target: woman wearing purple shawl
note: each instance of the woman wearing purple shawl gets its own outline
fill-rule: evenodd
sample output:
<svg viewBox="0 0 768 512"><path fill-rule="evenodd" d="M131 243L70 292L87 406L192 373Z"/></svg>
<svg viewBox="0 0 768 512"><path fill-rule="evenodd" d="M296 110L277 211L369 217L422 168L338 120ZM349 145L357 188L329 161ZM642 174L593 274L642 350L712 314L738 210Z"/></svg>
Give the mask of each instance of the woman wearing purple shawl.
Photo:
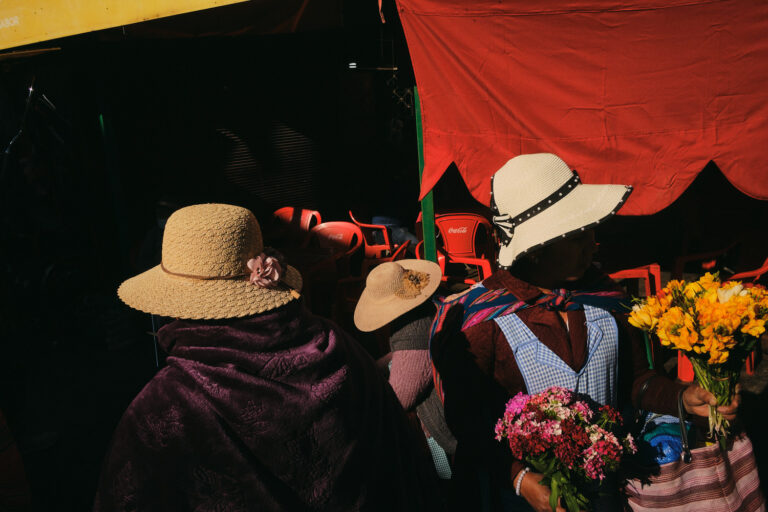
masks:
<svg viewBox="0 0 768 512"><path fill-rule="evenodd" d="M178 319L159 330L158 341L168 353L167 364L135 398L119 423L104 464L95 503L94 511L192 511L436 510L435 476L418 432L412 429L395 396L364 349L333 324L309 313L300 300L301 275L276 257L265 254L259 225L250 210L228 205L210 204L182 208L169 218L164 235L161 265L124 282L117 292L125 304L145 312Z"/></svg>

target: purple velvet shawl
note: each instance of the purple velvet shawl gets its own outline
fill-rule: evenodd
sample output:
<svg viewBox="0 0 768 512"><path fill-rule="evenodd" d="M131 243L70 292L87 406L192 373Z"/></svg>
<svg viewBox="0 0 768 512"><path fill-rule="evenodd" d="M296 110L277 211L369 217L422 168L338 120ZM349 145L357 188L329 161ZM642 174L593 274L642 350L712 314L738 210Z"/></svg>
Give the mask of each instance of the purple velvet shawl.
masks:
<svg viewBox="0 0 768 512"><path fill-rule="evenodd" d="M160 330L159 342L169 354L166 365L136 397L121 419L104 464L95 502L95 511L183 511L432 510L436 508L431 460L423 449L423 435L411 427L395 396L365 350L334 325L307 312L300 303L295 302L272 312L241 320L217 323L201 323L177 320Z"/></svg>

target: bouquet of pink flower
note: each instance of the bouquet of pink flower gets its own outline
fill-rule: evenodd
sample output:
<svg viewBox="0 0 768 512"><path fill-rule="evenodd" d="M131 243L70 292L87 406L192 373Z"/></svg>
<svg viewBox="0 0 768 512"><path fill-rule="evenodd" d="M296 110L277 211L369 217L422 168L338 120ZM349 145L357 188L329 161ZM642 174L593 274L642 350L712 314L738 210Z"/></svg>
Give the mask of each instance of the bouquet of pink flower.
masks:
<svg viewBox="0 0 768 512"><path fill-rule="evenodd" d="M618 431L622 422L620 414L610 406L600 406L587 397L559 387L551 387L541 393L530 395L519 393L507 403L504 415L498 422L495 429L497 440L507 439L513 455L544 476L540 483L551 487L550 505L554 511L561 496L568 511L590 510L590 499L594 497L606 475L617 470L623 454L636 452L636 447L631 434L620 435Z"/></svg>

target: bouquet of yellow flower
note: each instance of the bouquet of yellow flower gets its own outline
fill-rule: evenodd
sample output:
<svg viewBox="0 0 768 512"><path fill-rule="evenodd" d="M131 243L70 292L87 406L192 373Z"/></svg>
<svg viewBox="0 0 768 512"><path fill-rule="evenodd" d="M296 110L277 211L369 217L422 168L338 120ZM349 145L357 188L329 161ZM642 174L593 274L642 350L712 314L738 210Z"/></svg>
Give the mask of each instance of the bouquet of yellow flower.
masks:
<svg viewBox="0 0 768 512"><path fill-rule="evenodd" d="M692 364L697 383L716 397L718 406L731 403L743 364L765 329L765 324L768 319L768 291L762 286L745 287L738 281L721 283L717 275L707 273L696 282L672 280L658 294L636 302L629 318L630 324L643 330L655 334L662 345L685 352ZM710 407L709 419L710 437L719 440L723 448L728 434L729 423L714 407Z"/></svg>

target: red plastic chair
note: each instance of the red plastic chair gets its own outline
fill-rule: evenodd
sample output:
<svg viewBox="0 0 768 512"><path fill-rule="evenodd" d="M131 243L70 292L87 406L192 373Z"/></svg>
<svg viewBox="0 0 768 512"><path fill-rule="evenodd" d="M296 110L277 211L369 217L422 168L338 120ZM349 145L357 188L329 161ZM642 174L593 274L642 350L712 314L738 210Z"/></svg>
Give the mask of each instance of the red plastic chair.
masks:
<svg viewBox="0 0 768 512"><path fill-rule="evenodd" d="M333 221L319 224L313 227L310 231L308 247L318 249L320 253L324 253L328 256L324 260L337 261L347 259L353 254L360 249L363 243L363 234L359 227L353 223L341 221Z"/></svg>
<svg viewBox="0 0 768 512"><path fill-rule="evenodd" d="M679 256L674 260L674 264L671 275L672 279L682 279L686 264L693 262L700 262L700 268L697 273L703 273L712 270L717 266L718 260L727 255L729 251L734 248L736 244L735 243L718 250L708 252L691 254Z"/></svg>
<svg viewBox="0 0 768 512"><path fill-rule="evenodd" d="M438 234L438 262L443 273L443 281L458 281L468 284L473 284L490 276L495 268L495 252L492 226L488 220L480 214L465 212L435 214L435 223ZM451 275L450 264L460 264L474 266L477 270L477 279L460 275ZM417 245L416 252L417 258L423 259L423 241Z"/></svg>
<svg viewBox="0 0 768 512"><path fill-rule="evenodd" d="M446 255L442 250L438 248L436 252L437 252L437 262L443 275L442 280L446 281L445 272ZM417 259L425 259L424 250L424 241L420 240L415 247L415 255Z"/></svg>
<svg viewBox="0 0 768 512"><path fill-rule="evenodd" d="M376 224L369 224L360 222L354 216L350 209L348 213L353 223L359 226L363 234L363 240L364 254L366 258L381 258L390 256L394 252L395 247L390 238L389 230L386 225ZM384 243L377 243L376 236L376 232L380 233Z"/></svg>
<svg viewBox="0 0 768 512"><path fill-rule="evenodd" d="M750 279L754 283L758 282L764 274L768 273L768 258L763 262L762 266L754 270L737 273L728 278L729 281L734 280L742 280Z"/></svg>
<svg viewBox="0 0 768 512"><path fill-rule="evenodd" d="M363 236L363 241L364 259L361 265L361 271L363 276L367 275L371 268L381 263L385 262L396 261L405 257L407 248L410 244L410 240L406 240L403 244L395 245L391 239L389 229L387 226L379 224L368 224L357 221L351 210L348 212L353 223L359 227ZM375 233L381 232L383 243L377 243Z"/></svg>
<svg viewBox="0 0 768 512"><path fill-rule="evenodd" d="M406 240L404 243L398 246L394 253L387 257L383 258L364 258L361 264L361 275L366 276L372 268L382 263L387 262L400 260L405 258L407 249L410 244L410 240Z"/></svg>
<svg viewBox="0 0 768 512"><path fill-rule="evenodd" d="M472 284L479 280L483 280L492 274L495 264L495 250L493 240L493 229L489 220L480 214L472 213L442 213L435 216L435 224L439 233L441 250L445 255L445 266L444 273L450 273L449 265L453 263L458 264L472 265L476 267L478 279L464 278L463 283ZM443 277L447 280L455 279L455 276L448 275Z"/></svg>
<svg viewBox="0 0 768 512"><path fill-rule="evenodd" d="M351 258L361 249L363 236L359 228L352 222L334 221L319 224L311 229L308 242L299 254L295 261L304 278L304 289L303 294L310 309L316 313L326 316L331 316L338 282L352 275Z"/></svg>
<svg viewBox="0 0 768 512"><path fill-rule="evenodd" d="M643 288L645 292L645 297L655 295L661 288L661 281L660 268L659 264L654 263L650 264L629 269L619 270L608 275L614 280L635 279L640 279L643 283Z"/></svg>
<svg viewBox="0 0 768 512"><path fill-rule="evenodd" d="M303 247L307 242L309 238L309 234L312 228L322 223L322 218L319 211L292 207L283 207L273 212L270 236L272 243L298 247Z"/></svg>
<svg viewBox="0 0 768 512"><path fill-rule="evenodd" d="M617 271L608 275L613 279L619 281L626 279L636 279L641 280L646 297L654 295L661 290L661 279L660 266L655 263L646 265ZM653 363L654 369L657 365L657 355L659 351L656 345L655 338L649 335L648 340L649 357ZM678 366L681 360L678 356ZM679 357L683 353L678 353Z"/></svg>

